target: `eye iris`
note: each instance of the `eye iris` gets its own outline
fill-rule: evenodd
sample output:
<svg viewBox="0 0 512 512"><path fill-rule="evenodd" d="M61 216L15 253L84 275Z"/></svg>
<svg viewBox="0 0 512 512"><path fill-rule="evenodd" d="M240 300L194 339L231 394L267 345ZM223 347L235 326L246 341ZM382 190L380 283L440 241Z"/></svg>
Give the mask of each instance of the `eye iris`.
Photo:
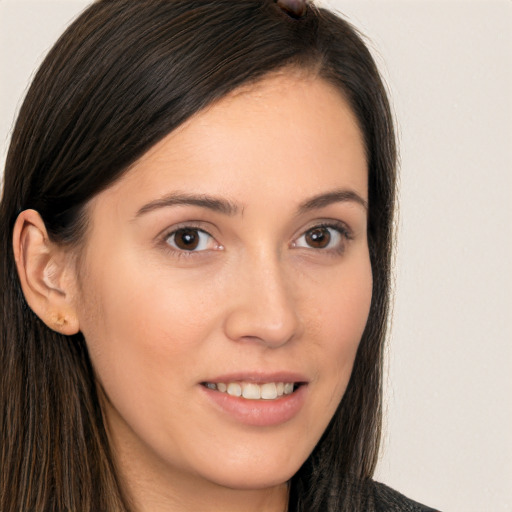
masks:
<svg viewBox="0 0 512 512"><path fill-rule="evenodd" d="M184 250L192 250L196 249L200 241L199 236L197 230L187 229L180 229L176 231L174 236L174 240L177 247Z"/></svg>
<svg viewBox="0 0 512 512"><path fill-rule="evenodd" d="M328 246L331 240L331 234L327 228L318 227L320 228L315 228L307 232L305 236L307 244L315 248L324 248Z"/></svg>

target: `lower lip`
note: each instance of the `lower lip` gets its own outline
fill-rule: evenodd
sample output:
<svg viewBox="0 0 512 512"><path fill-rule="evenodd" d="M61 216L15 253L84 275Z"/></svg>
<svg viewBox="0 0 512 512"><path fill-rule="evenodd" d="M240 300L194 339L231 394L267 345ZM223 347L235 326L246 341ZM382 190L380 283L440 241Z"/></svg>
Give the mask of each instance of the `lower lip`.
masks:
<svg viewBox="0 0 512 512"><path fill-rule="evenodd" d="M276 426L291 420L298 414L304 403L307 391L306 392L307 385L302 385L292 393L273 400L252 400L239 397L235 397L223 392L212 390L201 385L201 387L208 398L219 408L237 421L244 424L254 426Z"/></svg>

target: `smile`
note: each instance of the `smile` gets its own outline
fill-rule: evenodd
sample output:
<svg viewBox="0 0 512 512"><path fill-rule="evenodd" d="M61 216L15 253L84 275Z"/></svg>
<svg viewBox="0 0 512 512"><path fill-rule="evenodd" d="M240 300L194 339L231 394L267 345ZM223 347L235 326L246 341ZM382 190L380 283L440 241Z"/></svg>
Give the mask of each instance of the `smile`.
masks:
<svg viewBox="0 0 512 512"><path fill-rule="evenodd" d="M257 373L242 373L220 376L200 383L205 396L211 404L224 415L238 423L254 426L267 427L279 425L291 420L300 412L310 393L308 380L301 375L288 372L280 372L273 375Z"/></svg>
<svg viewBox="0 0 512 512"><path fill-rule="evenodd" d="M292 394L299 384L291 382L271 382L259 384L252 382L237 382L219 383L207 382L202 384L209 389L224 393L234 397L239 397L251 400L274 400L286 395Z"/></svg>

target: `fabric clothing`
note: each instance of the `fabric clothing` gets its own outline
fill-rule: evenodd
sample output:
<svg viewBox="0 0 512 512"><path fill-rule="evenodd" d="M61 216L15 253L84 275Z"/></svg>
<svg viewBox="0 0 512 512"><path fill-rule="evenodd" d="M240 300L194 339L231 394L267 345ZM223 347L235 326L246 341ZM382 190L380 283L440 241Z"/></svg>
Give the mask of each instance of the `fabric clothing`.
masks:
<svg viewBox="0 0 512 512"><path fill-rule="evenodd" d="M440 512L435 509L430 508L414 501L408 498L396 491L383 484L376 482L372 482L372 491L375 508L375 512Z"/></svg>

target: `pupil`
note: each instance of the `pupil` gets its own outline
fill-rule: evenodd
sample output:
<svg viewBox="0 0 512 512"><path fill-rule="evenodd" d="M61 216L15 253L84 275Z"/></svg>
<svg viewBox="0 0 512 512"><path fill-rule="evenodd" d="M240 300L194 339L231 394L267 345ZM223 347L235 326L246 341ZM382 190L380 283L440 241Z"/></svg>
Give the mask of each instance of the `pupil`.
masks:
<svg viewBox="0 0 512 512"><path fill-rule="evenodd" d="M198 234L196 230L186 229L181 229L176 232L175 237L175 242L177 246L181 249L188 250L193 250L198 246L199 242L199 238Z"/></svg>
<svg viewBox="0 0 512 512"><path fill-rule="evenodd" d="M331 239L331 236L329 232L326 228L315 228L309 232L306 236L306 240L308 244L312 247L317 248L325 248L329 243Z"/></svg>

